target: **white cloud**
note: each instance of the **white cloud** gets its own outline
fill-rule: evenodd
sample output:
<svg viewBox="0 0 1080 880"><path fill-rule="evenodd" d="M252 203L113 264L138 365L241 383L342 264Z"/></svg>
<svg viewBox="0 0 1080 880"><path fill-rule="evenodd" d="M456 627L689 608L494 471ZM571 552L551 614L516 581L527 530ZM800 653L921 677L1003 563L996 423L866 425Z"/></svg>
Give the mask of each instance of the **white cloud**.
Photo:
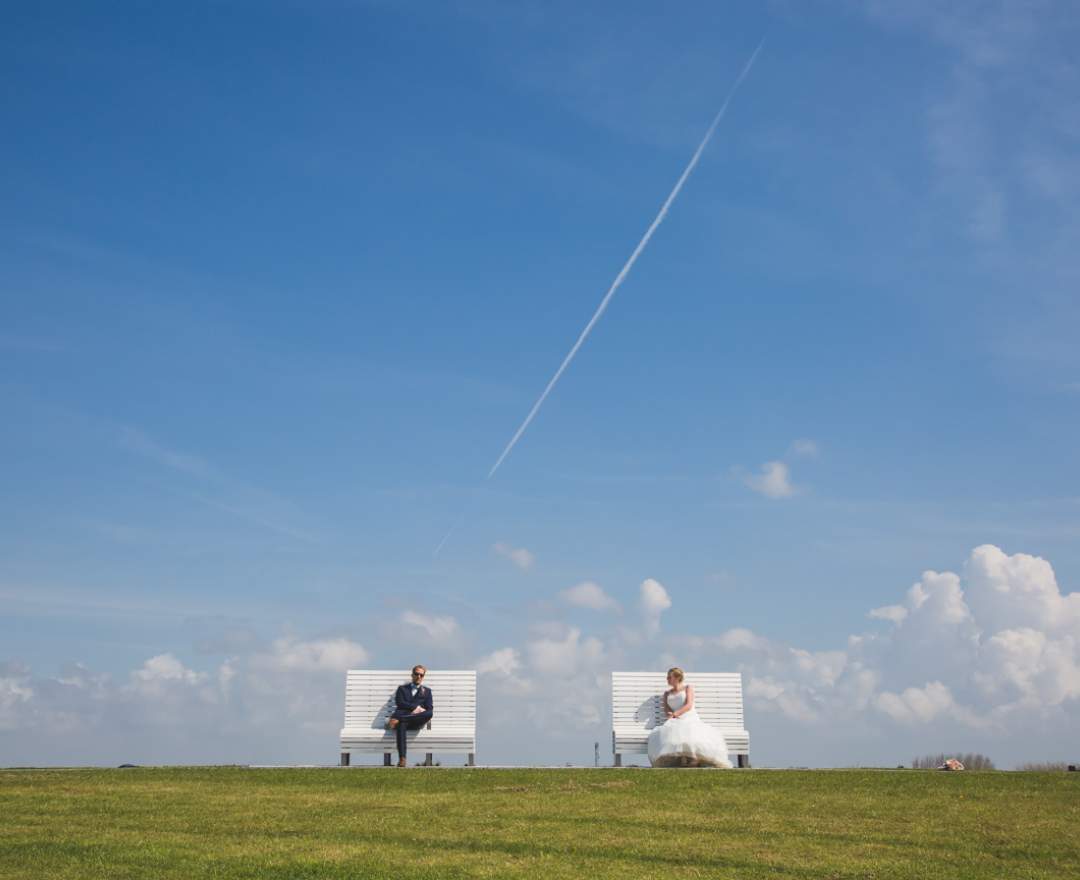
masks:
<svg viewBox="0 0 1080 880"><path fill-rule="evenodd" d="M964 571L968 585L967 600L982 626L991 631L1026 626L1049 632L1075 632L1080 626L1080 592L1062 596L1052 568L1047 560L1021 553L1010 556L993 545L982 545L974 549Z"/></svg>
<svg viewBox="0 0 1080 880"><path fill-rule="evenodd" d="M6 664L0 664L0 730L12 728L16 725L21 705L30 701L34 696L34 690L31 684L27 670Z"/></svg>
<svg viewBox="0 0 1080 880"><path fill-rule="evenodd" d="M819 453L819 448L816 442L811 439L805 438L800 438L793 441L791 448L791 454L795 456L804 457L816 457Z"/></svg>
<svg viewBox="0 0 1080 880"><path fill-rule="evenodd" d="M369 659L369 653L363 646L346 638L337 638L303 641L290 637L275 640L270 651L256 654L253 659L254 666L271 667L288 671L302 671L306 672L331 671L340 672L366 664Z"/></svg>
<svg viewBox="0 0 1080 880"><path fill-rule="evenodd" d="M768 640L754 634L751 630L743 628L731 628L715 638L715 643L721 650L732 652L742 650L759 650L767 648L769 644Z"/></svg>
<svg viewBox="0 0 1080 880"><path fill-rule="evenodd" d="M521 669L521 657L519 652L510 646L495 651L477 661L476 666L478 674L506 677L512 676Z"/></svg>
<svg viewBox="0 0 1080 880"><path fill-rule="evenodd" d="M509 560L520 569L524 571L530 569L535 561L535 555L525 548L515 548L503 542L499 542L492 546L492 550L497 554Z"/></svg>
<svg viewBox="0 0 1080 880"><path fill-rule="evenodd" d="M426 616L410 610L403 612L400 618L401 622L407 625L419 628L424 631L433 642L444 642L456 635L458 631L458 623L452 616Z"/></svg>
<svg viewBox="0 0 1080 880"><path fill-rule="evenodd" d="M601 637L557 621L535 621L520 644L506 643L475 661L484 692L481 726L490 731L544 733L538 742L575 748L604 736L611 669L661 669L674 663L698 670L742 672L749 730L761 741L785 750L771 760L834 762L881 758L880 749L904 748L885 760L905 757L931 739L958 743L962 734L990 744L1011 738L1025 760L1035 736L1066 738L1080 723L1080 620L1073 614L1078 595L1062 593L1048 561L986 545L973 550L961 573L926 571L899 599L870 613L892 625L854 634L839 647L789 645L743 627L696 634L660 634L658 621L673 602L664 586L651 578L641 583L640 608L651 638ZM156 654L117 682L76 666L55 677L37 677L24 667L0 663L0 728L23 744L21 752L6 751L9 761L39 761L74 732L112 760L322 760L340 722L343 671L371 659L364 647L344 637L303 640L288 636L235 654L216 666L197 670L172 653ZM457 621L406 612L402 620L427 635L462 637ZM453 638L445 651L458 651Z"/></svg>
<svg viewBox="0 0 1080 880"><path fill-rule="evenodd" d="M525 668L502 688L503 699L499 704L499 711L525 720L531 733L541 729L550 737L561 739L568 737L580 739L582 730L593 729L600 723L607 709L605 701L610 682L609 671L618 660L600 638L583 634L580 628L554 624L536 626L537 633L525 645Z"/></svg>
<svg viewBox="0 0 1080 880"><path fill-rule="evenodd" d="M1060 639L1054 639L1039 631L1028 628L1002 630L992 636L985 645L983 666L975 678L988 694L1009 698L1018 706L1057 706L1066 701L1080 699L1080 653L1077 649L1077 640L1070 636Z"/></svg>
<svg viewBox="0 0 1080 880"><path fill-rule="evenodd" d="M132 677L136 682L149 683L163 682L189 684L197 684L206 679L205 675L188 669L172 654L167 653L152 657L145 662L142 667L132 673Z"/></svg>
<svg viewBox="0 0 1080 880"><path fill-rule="evenodd" d="M109 702L115 702L119 710L127 715L131 724L160 726L192 713L206 715L208 708L218 706L223 702L224 696L212 675L188 668L170 652L149 658L140 667L132 672L128 683L115 690L107 686L104 695ZM47 712L53 726L59 729L69 729L79 726L74 718L70 717L68 707L62 704L49 706ZM84 681L79 677L75 686L81 688Z"/></svg>
<svg viewBox="0 0 1080 880"><path fill-rule="evenodd" d="M899 605L890 605L873 609L868 612L868 617L875 619L887 620L897 624L901 623L909 614L906 607Z"/></svg>
<svg viewBox="0 0 1080 880"><path fill-rule="evenodd" d="M907 724L924 723L931 721L937 716L954 708L954 701L948 687L938 681L933 681L921 688L915 687L906 688L902 693L882 692L876 699L875 703L878 709L897 721Z"/></svg>
<svg viewBox="0 0 1080 880"><path fill-rule="evenodd" d="M0 729L12 732L5 744L5 759L20 762L80 761L118 763L326 760L326 749L342 722L341 705L345 669L371 659L360 645L346 638L301 639L287 637L202 670L192 668L173 653L155 654L118 681L77 664L56 676L35 676L26 668L0 663ZM68 748L75 735L79 744L77 753Z"/></svg>
<svg viewBox="0 0 1080 880"><path fill-rule="evenodd" d="M755 676L748 681L744 690L745 697L760 698L769 701L775 701L785 692L785 686L768 676Z"/></svg>
<svg viewBox="0 0 1080 880"><path fill-rule="evenodd" d="M655 634L659 629L661 615L672 606L672 601L665 587L657 580L650 578L643 581L640 586L640 608L645 621L646 632L650 635Z"/></svg>
<svg viewBox="0 0 1080 880"><path fill-rule="evenodd" d="M872 609L869 616L894 623L887 632L852 635L844 651L810 652L771 641L740 627L693 643L704 654L714 649L737 659L747 678L746 695L756 709L777 712L793 720L832 723L844 717L851 723L868 708L908 728L946 722L984 731L993 727L1000 734L1035 717L1063 709L1080 710L1080 617L1076 612L1080 593L1062 594L1048 561L1023 554L1009 555L989 544L973 549L962 576L952 572L927 571L907 592L905 603Z"/></svg>
<svg viewBox="0 0 1080 880"><path fill-rule="evenodd" d="M940 573L930 570L923 573L922 579L911 587L908 593L910 610L932 616L941 623L960 623L971 618L970 611L966 604L959 577L951 572Z"/></svg>
<svg viewBox="0 0 1080 880"><path fill-rule="evenodd" d="M657 617L672 606L672 602L666 588L657 580L650 578L643 581L640 586L640 595L641 607L646 615Z"/></svg>
<svg viewBox="0 0 1080 880"><path fill-rule="evenodd" d="M833 686L845 670L849 661L848 655L843 651L809 651L802 649L790 648L790 658L803 677L815 686Z"/></svg>
<svg viewBox="0 0 1080 880"><path fill-rule="evenodd" d="M768 461L761 466L761 473L756 475L752 474L744 477L745 484L754 491L766 497L776 499L789 498L796 494L796 487L791 483L789 466L785 463L780 461Z"/></svg>
<svg viewBox="0 0 1080 880"><path fill-rule="evenodd" d="M560 598L569 605L600 611L610 611L618 613L622 610L619 602L609 595L595 582L586 581L558 593Z"/></svg>
<svg viewBox="0 0 1080 880"><path fill-rule="evenodd" d="M561 638L544 637L530 641L527 645L527 654L530 667L543 675L559 677L566 679L576 676L581 670L595 666L602 658L604 654L603 642L592 636L583 638L581 630L577 628L569 628Z"/></svg>

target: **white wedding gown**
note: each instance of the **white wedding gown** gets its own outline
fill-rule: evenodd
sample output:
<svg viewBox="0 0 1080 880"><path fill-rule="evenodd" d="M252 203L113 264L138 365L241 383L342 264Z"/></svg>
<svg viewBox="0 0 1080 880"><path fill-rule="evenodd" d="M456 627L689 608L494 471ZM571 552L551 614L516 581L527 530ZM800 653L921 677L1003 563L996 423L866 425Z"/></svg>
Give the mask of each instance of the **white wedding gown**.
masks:
<svg viewBox="0 0 1080 880"><path fill-rule="evenodd" d="M687 758L692 765L731 769L726 742L720 731L703 722L695 709L691 709L677 718L669 718L661 725L651 731L648 741L648 756L652 765L658 767L681 766ZM686 692L685 687L682 691L668 694L668 704L673 711L679 710L686 703Z"/></svg>

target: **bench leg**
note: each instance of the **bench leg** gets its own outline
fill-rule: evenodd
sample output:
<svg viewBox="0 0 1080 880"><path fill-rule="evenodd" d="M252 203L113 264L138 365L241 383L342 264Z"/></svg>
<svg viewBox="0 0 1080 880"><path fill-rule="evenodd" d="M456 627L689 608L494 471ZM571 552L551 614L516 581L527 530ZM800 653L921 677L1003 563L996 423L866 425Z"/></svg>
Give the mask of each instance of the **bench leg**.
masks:
<svg viewBox="0 0 1080 880"><path fill-rule="evenodd" d="M737 755L737 766L740 768L750 768L749 755Z"/></svg>
<svg viewBox="0 0 1080 880"><path fill-rule="evenodd" d="M342 752L340 756L340 766L346 767L350 765L350 753L346 752Z"/></svg>
<svg viewBox="0 0 1080 880"><path fill-rule="evenodd" d="M620 753L615 753L614 758L614 767L622 767L622 757Z"/></svg>
<svg viewBox="0 0 1080 880"><path fill-rule="evenodd" d="M467 766L475 766L475 753L468 753L467 760Z"/></svg>
<svg viewBox="0 0 1080 880"><path fill-rule="evenodd" d="M391 753L384 753L383 758L383 766L387 767L391 766Z"/></svg>
<svg viewBox="0 0 1080 880"><path fill-rule="evenodd" d="M433 762L433 753L425 753L424 766L432 766Z"/></svg>

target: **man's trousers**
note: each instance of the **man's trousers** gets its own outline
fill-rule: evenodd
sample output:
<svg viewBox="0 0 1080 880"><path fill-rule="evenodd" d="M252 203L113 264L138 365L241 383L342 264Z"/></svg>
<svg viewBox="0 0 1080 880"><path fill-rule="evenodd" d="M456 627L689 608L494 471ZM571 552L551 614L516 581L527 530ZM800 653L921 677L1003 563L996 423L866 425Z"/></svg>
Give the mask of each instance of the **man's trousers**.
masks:
<svg viewBox="0 0 1080 880"><path fill-rule="evenodd" d="M400 759L406 758L407 746L407 730L412 729L417 729L426 725L433 718L433 712L429 711L412 714L406 711L397 710L391 715L400 722L395 729L397 753Z"/></svg>

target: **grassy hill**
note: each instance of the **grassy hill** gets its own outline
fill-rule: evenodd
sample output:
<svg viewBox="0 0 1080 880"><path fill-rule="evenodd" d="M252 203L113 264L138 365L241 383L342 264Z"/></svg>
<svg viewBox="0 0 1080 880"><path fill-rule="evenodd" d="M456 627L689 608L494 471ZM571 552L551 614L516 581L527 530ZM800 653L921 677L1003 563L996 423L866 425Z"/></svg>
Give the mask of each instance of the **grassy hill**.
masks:
<svg viewBox="0 0 1080 880"><path fill-rule="evenodd" d="M463 769L248 770L239 768L179 769L0 771L0 878L279 878L640 877L901 878L1073 878L1080 875L1080 773L943 773L924 771L467 770Z"/></svg>

